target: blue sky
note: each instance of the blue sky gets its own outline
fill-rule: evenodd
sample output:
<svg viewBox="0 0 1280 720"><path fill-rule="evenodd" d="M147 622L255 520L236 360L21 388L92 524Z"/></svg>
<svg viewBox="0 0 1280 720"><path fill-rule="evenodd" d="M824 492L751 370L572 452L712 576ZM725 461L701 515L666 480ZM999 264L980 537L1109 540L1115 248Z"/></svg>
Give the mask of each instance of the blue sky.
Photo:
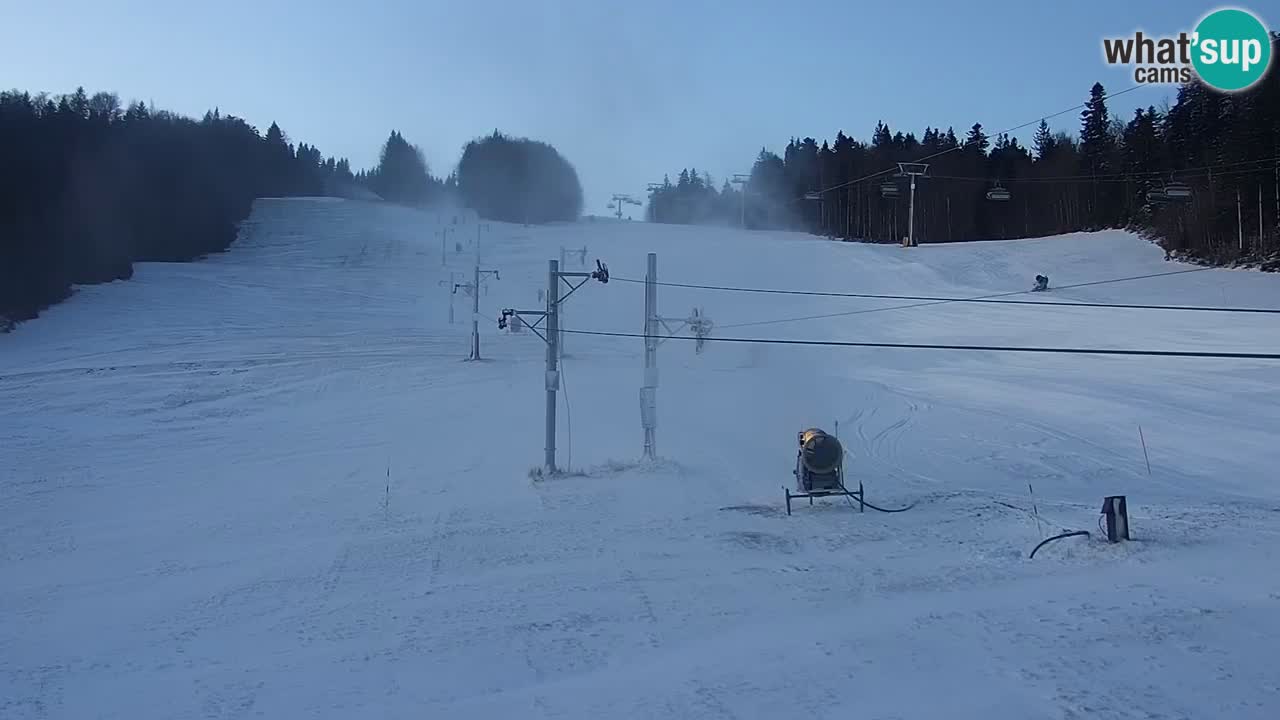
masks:
<svg viewBox="0 0 1280 720"><path fill-rule="evenodd" d="M203 3L79 0L0 0L0 84L35 91L108 90L194 116L216 105L262 128L277 120L290 136L367 168L392 127L421 147L436 175L453 169L465 141L496 129L552 142L576 165L587 194L587 212L602 214L612 192L629 192L642 199L646 185L691 164L720 181L733 172L746 172L762 146L780 153L791 136L830 139L837 130L867 140L878 120L919 135L926 125L955 126L958 135L978 121L992 133L1083 102L1095 80L1114 92L1134 84L1129 71L1102 64L1101 37L1186 30L1217 4L1182 0L1082 0L1076 3L992 0L982 3L814 0L810 2L615 0L357 2L233 0ZM1135 107L1172 101L1172 88L1154 85L1116 99L1112 111L1128 118ZM1074 112L1050 122L1057 129L1078 129ZM1242 5L1275 27L1260 6Z"/></svg>

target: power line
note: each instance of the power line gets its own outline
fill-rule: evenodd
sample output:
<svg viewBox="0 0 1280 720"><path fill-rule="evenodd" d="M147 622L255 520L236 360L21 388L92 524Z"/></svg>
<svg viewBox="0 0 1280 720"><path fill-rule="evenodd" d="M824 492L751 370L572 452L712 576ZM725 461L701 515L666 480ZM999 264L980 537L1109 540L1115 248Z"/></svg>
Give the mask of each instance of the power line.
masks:
<svg viewBox="0 0 1280 720"><path fill-rule="evenodd" d="M723 329L752 326L778 324L785 324L796 321L831 318L922 307L935 305L946 304L952 301L927 301L881 308L875 308L818 315L795 318L748 322L722 326ZM1059 290L1140 279L1165 275L1172 275L1203 271L1210 268L1197 268L1150 275L1090 282L1058 287ZM1025 290L974 297L968 300L975 301L1029 294L1030 290Z"/></svg>
<svg viewBox="0 0 1280 720"><path fill-rule="evenodd" d="M1072 348L960 345L920 343L901 343L813 340L754 338L703 337L703 341L735 343L839 347L910 349L1058 354L1084 354L1124 356L1172 357L1233 359L1280 360L1280 353L1208 352L1204 351L1147 350L1092 348ZM632 338L646 338L644 334L634 333L576 330L564 329L565 333L594 336ZM690 336L668 335L659 339L697 340Z"/></svg>
<svg viewBox="0 0 1280 720"><path fill-rule="evenodd" d="M1021 291L974 297L947 297L792 290L659 282L658 285L704 290L807 296L926 301L922 304L973 303L1120 309L1132 309L1267 314L1280 314L1280 308L1229 307L1088 302L1067 302L1032 300L1002 300L998 298L1026 294L1032 291ZM1060 286L1057 290L1203 271L1210 268L1196 268L1192 269ZM899 309L920 306L916 304L891 308L878 308L802 318L807 319ZM786 320L723 326L732 327L779 322ZM613 278L622 282L644 282L640 280L624 278Z"/></svg>

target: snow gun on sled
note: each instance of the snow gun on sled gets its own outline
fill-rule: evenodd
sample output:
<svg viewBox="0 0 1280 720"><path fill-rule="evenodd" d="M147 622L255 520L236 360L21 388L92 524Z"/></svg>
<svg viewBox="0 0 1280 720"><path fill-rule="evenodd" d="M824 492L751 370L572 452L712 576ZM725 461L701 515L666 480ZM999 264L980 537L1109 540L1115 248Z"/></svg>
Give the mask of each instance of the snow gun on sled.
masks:
<svg viewBox="0 0 1280 720"><path fill-rule="evenodd" d="M843 469L844 449L836 437L818 428L810 428L798 433L798 449L795 471L795 491L784 487L787 515L791 515L792 499L808 497L812 506L813 498L839 495L857 500L860 513L865 511L863 487L860 481L855 492L846 487Z"/></svg>

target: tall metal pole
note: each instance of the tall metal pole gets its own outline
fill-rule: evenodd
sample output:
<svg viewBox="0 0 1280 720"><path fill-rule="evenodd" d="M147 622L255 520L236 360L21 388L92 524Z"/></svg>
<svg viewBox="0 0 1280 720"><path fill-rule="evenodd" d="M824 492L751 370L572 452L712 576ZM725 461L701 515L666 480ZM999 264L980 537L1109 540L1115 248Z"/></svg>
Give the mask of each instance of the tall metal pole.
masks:
<svg viewBox="0 0 1280 720"><path fill-rule="evenodd" d="M1244 240L1242 222L1242 210L1239 190L1237 189L1236 193L1237 199L1237 215L1239 246L1240 251L1243 251L1244 247Z"/></svg>
<svg viewBox="0 0 1280 720"><path fill-rule="evenodd" d="M656 459L656 392L658 381L656 359L657 341L657 253L648 253L645 287L645 359L643 385L641 392L641 414L644 433L644 458L650 460Z"/></svg>
<svg viewBox="0 0 1280 720"><path fill-rule="evenodd" d="M558 316L559 325L561 329L557 341L557 345L558 357L564 358L564 336L563 329L564 323L562 313L564 308L560 308L557 312ZM566 250L562 245L560 248L560 257L559 266L562 268L567 267L566 258Z"/></svg>
<svg viewBox="0 0 1280 720"><path fill-rule="evenodd" d="M556 474L556 395L559 385L558 368L557 364L559 328L558 318L559 298L559 265L557 260L550 260L548 279L546 369L545 385L546 389L546 415L545 466L548 474Z"/></svg>
<svg viewBox="0 0 1280 720"><path fill-rule="evenodd" d="M480 360L480 346L478 326L479 310L480 280L480 258L479 247L477 244L477 250L473 275L472 292L473 301L472 328L472 344L471 359L476 360Z"/></svg>
<svg viewBox="0 0 1280 720"><path fill-rule="evenodd" d="M912 173L911 178L909 208L909 223L908 246L911 247L915 246L914 237L914 200L916 185L916 176Z"/></svg>

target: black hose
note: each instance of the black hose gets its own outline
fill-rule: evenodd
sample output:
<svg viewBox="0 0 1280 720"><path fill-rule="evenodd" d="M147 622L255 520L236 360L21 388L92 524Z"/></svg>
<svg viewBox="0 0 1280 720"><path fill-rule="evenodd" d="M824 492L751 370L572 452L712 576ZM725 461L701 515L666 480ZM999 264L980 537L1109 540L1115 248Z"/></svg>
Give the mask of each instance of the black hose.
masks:
<svg viewBox="0 0 1280 720"><path fill-rule="evenodd" d="M864 500L862 504L871 509L884 513L899 513L913 508L916 503L914 502L906 506L901 508L887 509L876 506Z"/></svg>
<svg viewBox="0 0 1280 720"><path fill-rule="evenodd" d="M1034 556L1039 549L1050 542L1061 539L1076 536L1088 536L1091 534L1087 531L1081 530L1077 530L1064 533L1050 537L1040 542L1030 553L1029 558L1034 558Z"/></svg>

